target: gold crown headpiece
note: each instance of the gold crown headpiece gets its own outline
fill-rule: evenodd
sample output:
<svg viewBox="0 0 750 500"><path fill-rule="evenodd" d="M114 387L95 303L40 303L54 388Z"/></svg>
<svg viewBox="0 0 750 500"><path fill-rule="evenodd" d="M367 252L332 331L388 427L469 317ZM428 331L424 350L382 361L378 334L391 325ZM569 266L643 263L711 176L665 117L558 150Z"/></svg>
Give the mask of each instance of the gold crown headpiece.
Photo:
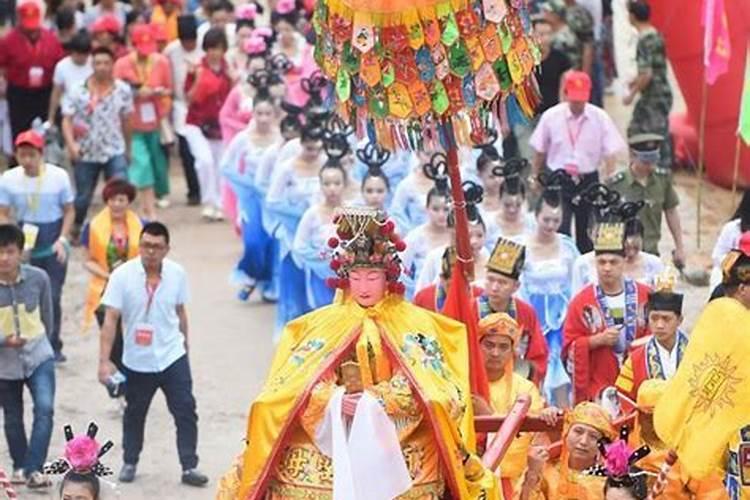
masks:
<svg viewBox="0 0 750 500"><path fill-rule="evenodd" d="M500 237L497 241L486 267L490 271L499 273L514 279L518 279L525 262L525 246L508 239Z"/></svg>
<svg viewBox="0 0 750 500"><path fill-rule="evenodd" d="M594 241L594 249L596 253L615 253L624 254L624 243L625 225L620 222L606 222L598 225Z"/></svg>
<svg viewBox="0 0 750 500"><path fill-rule="evenodd" d="M329 286L336 288L347 288L349 274L352 269L364 267L384 269L389 283L389 291L402 294L405 286L398 282L401 271L401 262L397 253L405 251L406 245L395 231L395 225L382 211L364 207L342 207L333 218L336 226L337 236L330 238L328 244L334 251L330 266L336 273L338 277L328 279Z"/></svg>

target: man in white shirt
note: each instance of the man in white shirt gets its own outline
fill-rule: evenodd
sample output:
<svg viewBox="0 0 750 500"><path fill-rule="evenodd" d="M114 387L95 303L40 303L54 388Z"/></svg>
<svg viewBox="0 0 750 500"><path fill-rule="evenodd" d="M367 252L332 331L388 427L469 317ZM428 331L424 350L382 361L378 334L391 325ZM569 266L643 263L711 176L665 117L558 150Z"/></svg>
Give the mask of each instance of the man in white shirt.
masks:
<svg viewBox="0 0 750 500"><path fill-rule="evenodd" d="M186 307L188 296L187 276L182 266L166 258L170 241L168 229L162 223L152 222L144 225L140 238L140 257L119 266L111 275L101 303L107 307L100 341L99 379L104 385L117 370L110 358L117 322L122 317L123 331L123 362L126 379L125 396L127 404L123 421L123 441L124 463L119 476L120 482L128 483L134 481L139 456L143 446L145 420L152 399L158 388L165 394L168 408L176 423L178 453L183 471L182 482L191 486L204 486L209 479L197 470L198 458L196 451L198 434L196 404L192 388L192 379L188 356L188 325Z"/></svg>
<svg viewBox="0 0 750 500"><path fill-rule="evenodd" d="M53 122L62 101L73 91L75 87L82 84L93 72L90 56L92 45L90 35L85 31L80 31L73 36L70 42L70 54L58 62L55 68L53 76L53 88L49 105L48 119Z"/></svg>
<svg viewBox="0 0 750 500"><path fill-rule="evenodd" d="M194 160L184 135L188 107L185 96L185 81L190 68L199 65L204 54L198 43L197 21L194 15L179 15L177 23L178 39L171 42L163 52L171 64L173 80L173 123L179 144L179 152L188 189L187 195L188 205L197 205L201 202L200 187L194 165Z"/></svg>

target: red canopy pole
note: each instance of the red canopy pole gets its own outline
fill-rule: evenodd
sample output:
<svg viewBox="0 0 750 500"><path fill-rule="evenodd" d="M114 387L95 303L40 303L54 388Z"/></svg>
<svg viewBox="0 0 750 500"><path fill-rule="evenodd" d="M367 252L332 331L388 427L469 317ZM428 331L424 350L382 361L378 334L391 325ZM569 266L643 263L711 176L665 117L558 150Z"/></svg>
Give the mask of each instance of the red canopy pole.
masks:
<svg viewBox="0 0 750 500"><path fill-rule="evenodd" d="M454 142L447 150L447 159L449 175L451 183L451 188L455 221L456 243L456 248L457 256L468 282L473 281L474 269L473 255L470 244L468 224L468 219L464 194L462 186L462 182L458 159L458 151Z"/></svg>

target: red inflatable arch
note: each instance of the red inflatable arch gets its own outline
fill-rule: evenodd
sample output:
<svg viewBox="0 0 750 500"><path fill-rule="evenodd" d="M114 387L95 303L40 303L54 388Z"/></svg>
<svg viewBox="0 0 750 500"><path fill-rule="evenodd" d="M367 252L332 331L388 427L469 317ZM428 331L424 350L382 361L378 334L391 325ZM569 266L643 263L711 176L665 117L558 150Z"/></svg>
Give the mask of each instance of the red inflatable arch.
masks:
<svg viewBox="0 0 750 500"><path fill-rule="evenodd" d="M673 116L671 121L676 153L687 155L697 163L698 153L698 130L701 108L703 77L703 29L700 23L702 0L650 0L653 22L665 37L668 56L687 105L687 116ZM732 49L729 71L720 77L714 85L708 87L705 144L705 161L708 177L712 182L727 187L732 183L740 99L743 83L747 47L750 40L750 0L725 0ZM740 185L750 186L750 148L742 144L740 164Z"/></svg>

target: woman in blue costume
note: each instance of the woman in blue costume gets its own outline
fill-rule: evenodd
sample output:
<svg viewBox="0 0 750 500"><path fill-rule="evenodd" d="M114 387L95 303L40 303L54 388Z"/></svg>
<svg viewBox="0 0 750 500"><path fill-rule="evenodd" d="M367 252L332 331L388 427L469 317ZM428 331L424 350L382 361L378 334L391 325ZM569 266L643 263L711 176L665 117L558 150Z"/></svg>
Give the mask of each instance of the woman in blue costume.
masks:
<svg viewBox="0 0 750 500"><path fill-rule="evenodd" d="M300 221L293 243L292 254L296 262L304 269L307 303L310 310L316 309L331 303L334 296L334 289L328 285L327 280L336 276L330 265L332 254L327 241L336 236L336 227L333 221L336 210L342 206L343 198L347 185L347 174L340 162L348 153L348 149L333 150L326 142L326 150L328 160L319 172L320 189L322 201L308 208Z"/></svg>
<svg viewBox="0 0 750 500"><path fill-rule="evenodd" d="M276 322L276 332L280 332L283 325L310 310L307 299L304 271L295 260L291 252L294 238L301 218L305 211L316 202L320 194L319 171L323 164L322 145L323 128L322 123L310 119L303 128L300 140L301 151L275 167L266 198L266 212L268 216L263 218L266 228L279 243L279 297Z"/></svg>
<svg viewBox="0 0 750 500"><path fill-rule="evenodd" d="M371 169L370 164L360 156L359 151L363 151L374 147L389 153L382 165L380 165L380 169L388 180L391 189L396 189L403 179L408 175L412 163L413 153L405 151L397 151L392 153L382 149L377 144L365 139L358 144L358 152L354 166L352 180L354 182L360 183L364 181L368 173ZM390 205L391 199L389 194L388 202Z"/></svg>
<svg viewBox="0 0 750 500"><path fill-rule="evenodd" d="M548 402L552 405L562 408L570 407L570 380L561 361L562 329L568 305L572 295L572 266L579 254L574 241L569 237L558 232L562 221L562 201L560 188L549 185L535 207L537 230L526 239L526 259L521 279L520 296L534 307L549 348L548 368L542 388Z"/></svg>
<svg viewBox="0 0 750 500"><path fill-rule="evenodd" d="M427 193L425 206L427 215L427 221L412 229L404 239L407 248L402 255L402 261L404 272L403 282L406 288L405 297L410 301L417 291L416 286L417 279L421 273L426 256L433 249L451 244L453 230L449 227L448 220L450 205L449 180L446 165L439 160L424 165L424 174L434 182L434 187Z"/></svg>
<svg viewBox="0 0 750 500"><path fill-rule="evenodd" d="M257 92L253 100L253 118L248 126L233 138L222 158L221 170L224 177L230 184L239 201L239 219L244 247L243 254L234 271L232 280L242 287L238 295L241 300L247 300L257 287L261 287L263 301L275 301L274 275L277 257L273 240L263 226L263 193L254 185L261 159L266 151L279 151L284 140L275 125L279 112L269 92L268 75L263 72L253 73L251 80Z"/></svg>
<svg viewBox="0 0 750 500"><path fill-rule="evenodd" d="M503 181L499 189L500 208L487 222L488 237L487 241L489 251L500 236L522 244L536 230L536 222L533 216L527 209L526 188L522 180L521 175L527 164L526 160L513 158L500 167L493 167L494 174L503 176Z"/></svg>
<svg viewBox="0 0 750 500"><path fill-rule="evenodd" d="M432 156L428 153L420 151L416 155L411 157L410 173L396 186L390 209L391 214L401 234L407 234L413 229L427 221L427 211L425 205L425 200L428 193L433 187L433 180L426 176L423 166L431 162Z"/></svg>

